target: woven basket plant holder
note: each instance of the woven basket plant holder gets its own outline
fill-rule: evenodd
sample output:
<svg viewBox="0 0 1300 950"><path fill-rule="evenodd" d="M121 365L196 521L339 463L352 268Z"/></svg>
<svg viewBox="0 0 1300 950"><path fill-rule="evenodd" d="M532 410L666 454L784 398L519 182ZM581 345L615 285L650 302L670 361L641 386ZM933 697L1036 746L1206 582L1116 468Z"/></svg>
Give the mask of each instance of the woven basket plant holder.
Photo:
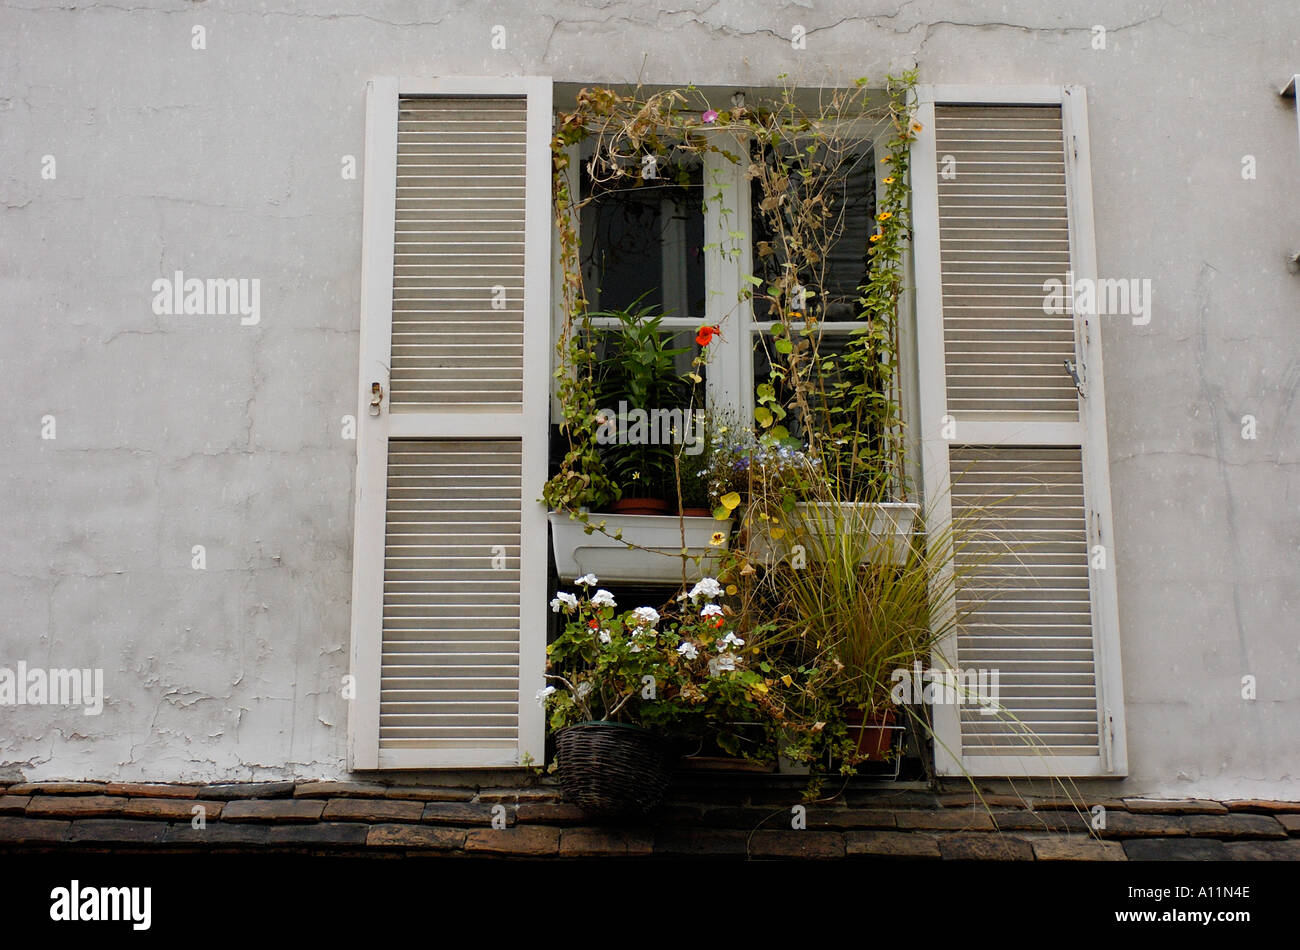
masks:
<svg viewBox="0 0 1300 950"><path fill-rule="evenodd" d="M565 729L557 735L556 757L561 787L565 799L596 818L629 818L646 814L660 803L668 786L673 758L670 744L663 737L638 727L609 722L583 722Z"/></svg>

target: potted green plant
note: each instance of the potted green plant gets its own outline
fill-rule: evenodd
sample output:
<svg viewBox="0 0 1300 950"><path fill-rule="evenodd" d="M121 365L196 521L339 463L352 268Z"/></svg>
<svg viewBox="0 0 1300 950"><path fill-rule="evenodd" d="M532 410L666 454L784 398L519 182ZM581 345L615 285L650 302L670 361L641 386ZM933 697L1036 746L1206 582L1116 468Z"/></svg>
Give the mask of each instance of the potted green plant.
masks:
<svg viewBox="0 0 1300 950"><path fill-rule="evenodd" d="M781 623L800 632L805 643L813 645L804 662L817 670L799 718L824 725L816 734L807 734L793 758L816 762L831 757L850 770L858 763L880 761L890 756L910 708L893 702L895 670L911 670L917 664L928 665L953 622L934 624L935 605L946 599L936 574L942 561L935 549L915 548L902 566L880 556L863 559L857 549L826 537L824 557L798 569L783 565L770 571L765 581L782 592Z"/></svg>
<svg viewBox="0 0 1300 950"><path fill-rule="evenodd" d="M635 302L631 308L593 313L591 317L616 319L616 327L594 331L603 339L604 354L596 365L594 387L598 409L596 436L607 471L620 488L620 498L609 504L608 511L632 514L666 514L672 509L674 448L690 436L686 429L691 426L691 380L677 369L678 359L691 351L689 347L671 347L662 325L663 316L649 306L637 307Z"/></svg>
<svg viewBox="0 0 1300 950"><path fill-rule="evenodd" d="M560 592L550 605L565 616L564 628L548 649L548 686L538 695L556 738L556 765L565 798L596 817L625 817L645 814L659 803L668 785L677 741L704 736L724 722L760 722L770 713L764 676L752 669L732 614L718 602L724 591L715 579L705 578L662 611L646 606L620 611L611 592L597 588L598 579L591 574L579 579L582 595Z"/></svg>

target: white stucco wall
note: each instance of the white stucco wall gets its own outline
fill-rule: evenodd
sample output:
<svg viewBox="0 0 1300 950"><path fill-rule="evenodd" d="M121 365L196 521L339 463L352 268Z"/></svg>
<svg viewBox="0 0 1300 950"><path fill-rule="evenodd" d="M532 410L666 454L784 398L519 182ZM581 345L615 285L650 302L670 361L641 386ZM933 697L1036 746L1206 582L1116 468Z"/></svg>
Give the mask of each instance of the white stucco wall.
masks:
<svg viewBox="0 0 1300 950"><path fill-rule="evenodd" d="M1124 794L1300 798L1300 281L1282 262L1300 248L1300 163L1294 103L1276 92L1300 66L1300 7L1292 1L1067 3L838 0L788 3L680 0L663 13L637 2L364 2L360 0L149 0L118 4L2 1L0 5L0 394L4 408L0 548L0 666L103 667L107 699L102 716L51 707L0 708L0 777L36 779L206 780L345 776L346 705L338 689L347 664L354 443L340 438L340 417L355 411L362 185L339 174L343 155L363 156L365 79L373 75L550 75L558 81L771 85L782 72L805 84L840 82L919 64L922 81L944 83L1080 83L1088 88L1100 273L1154 281L1151 324L1104 323L1118 578L1131 767ZM260 279L261 323L242 327L238 316L155 316L151 283L179 269L188 276ZM1258 699L1241 700L1241 676L1258 677ZM1258 419L1258 439L1241 439L1241 418ZM206 571L191 569L193 545L206 546ZM490 49L493 25L506 27L506 50ZM793 26L808 29L806 50L791 48ZM44 415L55 416L57 439L40 438ZM206 50L191 49L192 27L206 28ZM1093 25L1107 27L1106 50L1093 49ZM1256 157L1257 178L1242 179L1244 155ZM43 156L56 159L55 179L42 178Z"/></svg>

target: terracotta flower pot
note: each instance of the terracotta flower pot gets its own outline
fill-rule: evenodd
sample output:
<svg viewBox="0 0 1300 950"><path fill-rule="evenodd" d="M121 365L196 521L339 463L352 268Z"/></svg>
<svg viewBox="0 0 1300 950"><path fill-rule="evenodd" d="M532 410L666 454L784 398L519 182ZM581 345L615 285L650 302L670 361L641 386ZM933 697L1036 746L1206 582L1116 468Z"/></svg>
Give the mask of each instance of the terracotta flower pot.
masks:
<svg viewBox="0 0 1300 950"><path fill-rule="evenodd" d="M712 517L712 510L704 507L682 507L681 514L686 517Z"/></svg>
<svg viewBox="0 0 1300 950"><path fill-rule="evenodd" d="M857 736L856 748L858 755L869 761L885 761L892 748L892 741L894 733L895 713L890 708L866 718L861 710L854 708L847 712L845 717L850 738Z"/></svg>
<svg viewBox="0 0 1300 950"><path fill-rule="evenodd" d="M670 513L672 507L666 499L654 498L623 498L608 504L608 511L612 513L639 515L661 515Z"/></svg>

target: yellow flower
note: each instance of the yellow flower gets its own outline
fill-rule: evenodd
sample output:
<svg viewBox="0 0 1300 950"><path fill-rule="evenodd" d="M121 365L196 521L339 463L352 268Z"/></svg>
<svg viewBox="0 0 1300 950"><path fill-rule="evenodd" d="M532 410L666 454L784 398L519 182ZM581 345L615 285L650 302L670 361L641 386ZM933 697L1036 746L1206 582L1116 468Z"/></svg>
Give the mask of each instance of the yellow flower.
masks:
<svg viewBox="0 0 1300 950"><path fill-rule="evenodd" d="M883 184L891 184L895 182L895 178L891 176L882 179Z"/></svg>
<svg viewBox="0 0 1300 950"><path fill-rule="evenodd" d="M922 131L923 126L919 123L913 123L912 128L913 131L918 132Z"/></svg>
<svg viewBox="0 0 1300 950"><path fill-rule="evenodd" d="M725 532L718 531L711 534L710 544L713 546L719 546L726 542L727 536Z"/></svg>
<svg viewBox="0 0 1300 950"><path fill-rule="evenodd" d="M872 243L878 241L883 238L883 233L876 233L871 235L869 239Z"/></svg>
<svg viewBox="0 0 1300 950"><path fill-rule="evenodd" d="M887 212L882 212L877 216L879 221L885 221L893 217L893 213L885 211Z"/></svg>

